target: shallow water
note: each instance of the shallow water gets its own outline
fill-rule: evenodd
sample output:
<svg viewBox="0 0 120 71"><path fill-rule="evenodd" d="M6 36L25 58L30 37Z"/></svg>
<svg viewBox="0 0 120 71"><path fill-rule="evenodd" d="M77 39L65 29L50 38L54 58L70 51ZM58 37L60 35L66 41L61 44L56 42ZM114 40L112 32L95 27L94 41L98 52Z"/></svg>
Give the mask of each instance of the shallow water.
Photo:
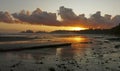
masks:
<svg viewBox="0 0 120 71"><path fill-rule="evenodd" d="M55 48L46 48L34 50L28 50L13 52L1 52L0 55L0 70L3 71L8 71L12 70L17 71L50 71L51 68L55 70L56 71L120 71L120 48L115 48L116 45L120 45L120 42L118 41L111 41L106 39L111 38L115 37L116 36L102 35L88 35L68 34L64 35L60 34L48 34L44 35L31 35L31 37L38 37L33 40L20 41L14 42L16 41L8 42L0 42L2 44L9 44L7 43L13 44L20 43L18 44L25 43L23 44L32 43L36 43L53 42L69 42L73 44L71 46L67 46Z"/></svg>

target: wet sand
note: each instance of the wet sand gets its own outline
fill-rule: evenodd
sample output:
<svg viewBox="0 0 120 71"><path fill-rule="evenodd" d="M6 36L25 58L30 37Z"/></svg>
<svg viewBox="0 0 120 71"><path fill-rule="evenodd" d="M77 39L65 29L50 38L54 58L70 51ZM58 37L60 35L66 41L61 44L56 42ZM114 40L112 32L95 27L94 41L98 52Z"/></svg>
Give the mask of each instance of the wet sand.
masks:
<svg viewBox="0 0 120 71"><path fill-rule="evenodd" d="M55 48L48 48L33 50L16 51L12 52L0 52L0 71L120 71L120 42L118 38L119 37L104 35L79 35L75 36L64 36L57 38L56 43L59 40L63 42L71 42L72 44L71 46L67 46ZM114 37L114 41L113 39Z"/></svg>

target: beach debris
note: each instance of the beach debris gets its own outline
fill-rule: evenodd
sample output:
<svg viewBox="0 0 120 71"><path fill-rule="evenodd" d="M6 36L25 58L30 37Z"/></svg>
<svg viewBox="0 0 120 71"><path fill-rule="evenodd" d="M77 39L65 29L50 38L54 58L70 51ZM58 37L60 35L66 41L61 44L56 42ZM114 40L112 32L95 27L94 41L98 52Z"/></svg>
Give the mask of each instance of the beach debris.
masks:
<svg viewBox="0 0 120 71"><path fill-rule="evenodd" d="M119 43L120 39L118 36L117 38L115 37L113 38L109 38L106 40L113 41L118 41Z"/></svg>

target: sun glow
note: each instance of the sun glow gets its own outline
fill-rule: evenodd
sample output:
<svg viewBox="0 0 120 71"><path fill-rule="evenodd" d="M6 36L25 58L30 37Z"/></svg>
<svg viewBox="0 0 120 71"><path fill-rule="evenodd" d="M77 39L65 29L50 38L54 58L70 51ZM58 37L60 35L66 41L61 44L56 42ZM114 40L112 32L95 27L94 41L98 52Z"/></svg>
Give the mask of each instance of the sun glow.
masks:
<svg viewBox="0 0 120 71"><path fill-rule="evenodd" d="M70 30L78 31L87 29L88 28L76 27L72 27Z"/></svg>

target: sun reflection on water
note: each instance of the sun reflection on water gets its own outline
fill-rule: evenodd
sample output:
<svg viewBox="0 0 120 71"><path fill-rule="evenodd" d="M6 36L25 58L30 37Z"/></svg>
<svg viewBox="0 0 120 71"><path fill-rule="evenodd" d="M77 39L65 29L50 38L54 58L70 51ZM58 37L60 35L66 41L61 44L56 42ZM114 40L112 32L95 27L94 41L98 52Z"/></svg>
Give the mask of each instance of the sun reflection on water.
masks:
<svg viewBox="0 0 120 71"><path fill-rule="evenodd" d="M71 36L73 37L69 37L63 38L65 39L61 41L64 41L72 43L71 47L69 48L70 47L63 48L65 47L61 48L57 48L56 50L56 54L60 59L63 58L67 58L65 57L72 58L73 58L77 56L81 56L80 57L84 55L84 53L85 49L90 47L91 44L89 44L90 40L88 37L82 36Z"/></svg>
<svg viewBox="0 0 120 71"><path fill-rule="evenodd" d="M84 42L88 42L90 40L86 37L80 36L75 36L73 37L67 37L62 39L62 41L64 41L74 43Z"/></svg>
<svg viewBox="0 0 120 71"><path fill-rule="evenodd" d="M73 37L75 38L70 38L71 40L77 42L81 42L85 41L85 38L79 37Z"/></svg>

